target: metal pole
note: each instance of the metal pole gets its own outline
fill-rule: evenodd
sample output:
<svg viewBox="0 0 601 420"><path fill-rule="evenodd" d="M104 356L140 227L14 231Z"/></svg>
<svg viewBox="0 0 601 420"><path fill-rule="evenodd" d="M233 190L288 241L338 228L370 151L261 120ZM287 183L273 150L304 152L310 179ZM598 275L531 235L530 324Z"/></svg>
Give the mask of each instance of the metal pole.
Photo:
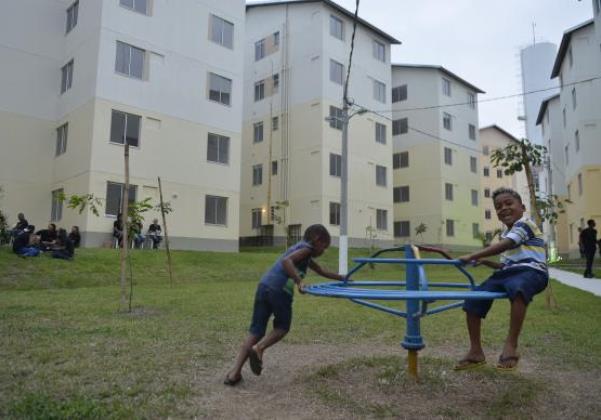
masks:
<svg viewBox="0 0 601 420"><path fill-rule="evenodd" d="M348 103L345 96L343 100L342 121L342 141L341 164L341 192L340 215L339 255L339 274L344 275L348 274L348 138L349 110Z"/></svg>

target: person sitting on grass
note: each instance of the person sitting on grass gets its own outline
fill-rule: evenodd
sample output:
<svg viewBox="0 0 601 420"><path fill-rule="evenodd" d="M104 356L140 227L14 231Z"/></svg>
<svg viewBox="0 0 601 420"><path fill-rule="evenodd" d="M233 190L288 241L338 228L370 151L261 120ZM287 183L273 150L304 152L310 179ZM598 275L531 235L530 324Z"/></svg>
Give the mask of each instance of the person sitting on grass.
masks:
<svg viewBox="0 0 601 420"><path fill-rule="evenodd" d="M263 363L263 355L265 350L279 341L287 334L291 325L293 296L295 283L300 293L304 293L303 279L308 267L321 276L335 280L342 280L343 276L323 269L313 260L321 255L329 247L331 239L327 230L322 224L316 224L308 227L304 234L303 240L289 248L261 278L256 291L252 319L248 336L242 344L234 366L227 374L224 384L233 386L239 383L242 379L241 371L247 359L250 359L251 370L256 376L261 374ZM273 330L265 337L266 328L271 315L274 315Z"/></svg>
<svg viewBox="0 0 601 420"><path fill-rule="evenodd" d="M74 256L74 245L72 241L68 238L66 230L61 227L58 231L56 243L53 245L52 254L52 258L63 259L68 260L72 260Z"/></svg>
<svg viewBox="0 0 601 420"><path fill-rule="evenodd" d="M525 208L518 193L509 188L499 188L493 192L492 198L498 218L507 228L502 234L499 242L468 255L458 257L465 263L482 264L497 269L492 275L474 290L507 293L511 303L509 331L496 367L500 370L512 370L516 368L519 360L518 347L518 339L526 313L527 306L534 296L544 290L548 283L548 275L545 252L545 243L540 230L533 221L524 217ZM466 317L470 341L469 351L455 366L456 371L479 366L485 364L485 357L480 340L481 322L491 308L493 300L466 300L463 307ZM481 259L481 258L501 254L501 263Z"/></svg>
<svg viewBox="0 0 601 420"><path fill-rule="evenodd" d="M40 238L40 250L45 251L51 250L54 245L57 238L57 229L55 223L50 223L47 229L40 230L36 233Z"/></svg>
<svg viewBox="0 0 601 420"><path fill-rule="evenodd" d="M40 253L39 245L40 237L34 234L35 229L35 225L29 225L14 239L13 244L13 252L18 255L24 258L27 257L34 257L39 255Z"/></svg>

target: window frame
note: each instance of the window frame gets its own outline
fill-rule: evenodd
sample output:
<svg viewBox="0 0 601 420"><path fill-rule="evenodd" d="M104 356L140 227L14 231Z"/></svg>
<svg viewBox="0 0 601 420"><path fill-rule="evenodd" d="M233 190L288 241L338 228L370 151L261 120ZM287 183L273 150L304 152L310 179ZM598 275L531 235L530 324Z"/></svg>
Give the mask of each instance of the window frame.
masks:
<svg viewBox="0 0 601 420"><path fill-rule="evenodd" d="M476 107L476 94L471 92L468 92L467 95L468 100L467 98L468 105L471 109L475 109Z"/></svg>
<svg viewBox="0 0 601 420"><path fill-rule="evenodd" d="M123 204L122 200L123 198L125 184L118 182L110 181L106 181L105 210L105 216L112 217L117 217L121 212ZM111 184L114 186L118 186L120 190L118 197L118 203L117 210L115 214L107 212L109 203L109 185ZM129 203L135 203L137 200L137 185L131 184L129 186L129 194L128 199Z"/></svg>
<svg viewBox="0 0 601 420"><path fill-rule="evenodd" d="M66 153L67 148L68 136L68 122L65 123L56 128L56 136L57 134L56 141L55 154L55 158L60 156Z"/></svg>
<svg viewBox="0 0 601 420"><path fill-rule="evenodd" d="M386 166L380 165L375 165L376 181L376 186L385 187L387 186L387 170Z"/></svg>
<svg viewBox="0 0 601 420"><path fill-rule="evenodd" d="M264 141L264 122L262 121L258 121L254 123L253 124L253 144L260 143Z"/></svg>
<svg viewBox="0 0 601 420"><path fill-rule="evenodd" d="M393 154L393 169L398 169L405 168L409 167L409 152L407 151L401 151L403 152L398 152Z"/></svg>
<svg viewBox="0 0 601 420"><path fill-rule="evenodd" d="M147 69L147 51L143 49L119 40L117 40L116 44L115 73L122 76L134 79L141 80L148 80ZM141 73L138 77L138 74L133 74L132 69L132 59L134 50L141 52L142 58L142 64ZM127 48L128 52L126 62L127 60L127 72L121 70L119 64L119 60L120 56L119 52L120 46Z"/></svg>
<svg viewBox="0 0 601 420"><path fill-rule="evenodd" d="M339 40L344 41L345 37L344 25L344 21L340 18L334 15L330 14L329 23L329 31L330 35ZM338 35L338 30L337 32L338 27L333 27L333 23L338 25L340 29L340 35Z"/></svg>
<svg viewBox="0 0 601 420"><path fill-rule="evenodd" d="M443 77L442 78L442 92L444 96L451 97L452 95L451 80L447 78Z"/></svg>
<svg viewBox="0 0 601 420"><path fill-rule="evenodd" d="M387 99L386 98L386 84L376 79L372 79L373 81L373 98L374 100L385 104Z"/></svg>
<svg viewBox="0 0 601 420"><path fill-rule="evenodd" d="M120 6L126 9L146 16L150 16L151 8L151 3L150 5L151 0L131 0L132 2L132 6L131 6L124 4L124 0L120 0L119 3ZM145 10L143 11L137 9L135 5L139 2L143 2L145 5Z"/></svg>
<svg viewBox="0 0 601 420"><path fill-rule="evenodd" d="M252 185L253 187L257 186L261 186L263 183L263 164L254 164L256 165L252 165Z"/></svg>
<svg viewBox="0 0 601 420"><path fill-rule="evenodd" d="M394 228L393 236L399 238L404 238L411 237L411 230L410 221L396 221L395 220L393 230ZM397 228L398 225L398 230Z"/></svg>
<svg viewBox="0 0 601 420"><path fill-rule="evenodd" d="M338 130L342 130L343 124L342 118L343 110L334 106L330 105L329 110L329 125L330 127Z"/></svg>
<svg viewBox="0 0 601 420"><path fill-rule="evenodd" d="M342 169L342 156L338 154L334 153L330 153L329 158L329 175L335 177L339 178L341 177Z"/></svg>
<svg viewBox="0 0 601 420"><path fill-rule="evenodd" d="M452 115L446 112L443 112L443 128L449 131L452 131Z"/></svg>
<svg viewBox="0 0 601 420"><path fill-rule="evenodd" d="M454 185L451 183L445 183L445 200L448 201L454 201Z"/></svg>
<svg viewBox="0 0 601 420"><path fill-rule="evenodd" d="M256 230L256 229L260 229L262 225L262 213L263 213L261 208L255 208L251 209L251 229Z"/></svg>
<svg viewBox="0 0 601 420"><path fill-rule="evenodd" d="M51 191L51 209L50 222L59 222L62 218L63 206L64 188L59 188Z"/></svg>
<svg viewBox="0 0 601 420"><path fill-rule="evenodd" d="M388 229L388 210L384 209L376 209L376 229L379 231L387 231Z"/></svg>
<svg viewBox="0 0 601 420"><path fill-rule="evenodd" d="M265 57L266 55L265 42L265 38L264 38L255 42L254 47L254 52L255 62L259 61Z"/></svg>
<svg viewBox="0 0 601 420"><path fill-rule="evenodd" d="M73 81L74 63L74 59L72 59L64 65L61 69L61 88L60 93L61 95L71 89Z"/></svg>
<svg viewBox="0 0 601 420"><path fill-rule="evenodd" d="M66 10L66 29L65 34L69 34L77 25L78 21L79 0L75 0Z"/></svg>
<svg viewBox="0 0 601 420"><path fill-rule="evenodd" d="M340 203L336 202L329 202L329 224L333 226L340 226L341 207Z"/></svg>
<svg viewBox="0 0 601 420"><path fill-rule="evenodd" d="M372 56L377 60L381 62L386 63L386 45L383 43L379 41L374 39L373 41L372 48Z"/></svg>
<svg viewBox="0 0 601 420"><path fill-rule="evenodd" d="M405 101L408 99L408 84L404 84L399 86L393 87L391 93L392 103L400 102Z"/></svg>
<svg viewBox="0 0 601 420"><path fill-rule="evenodd" d="M217 44L229 49L234 50L234 35L235 25L231 22L212 13L209 14L210 23L209 40ZM227 44L228 39L226 36L226 29L231 27L231 35L229 39L231 45ZM219 39L215 39L213 35L216 35L215 30L218 26L219 34Z"/></svg>
<svg viewBox="0 0 601 420"><path fill-rule="evenodd" d="M375 139L376 143L383 144L384 146L387 142L387 126L384 124L380 123L376 121L374 127L375 125Z"/></svg>
<svg viewBox="0 0 601 420"><path fill-rule="evenodd" d="M254 87L254 102L262 101L265 97L265 79L255 82Z"/></svg>
<svg viewBox="0 0 601 420"><path fill-rule="evenodd" d="M452 166L453 166L453 151L452 149L448 147L444 147L444 161L445 165Z"/></svg>
<svg viewBox="0 0 601 420"><path fill-rule="evenodd" d="M204 224L214 226L222 226L226 227L228 222L228 197L212 195L207 194L205 197L205 215ZM211 200L214 204L215 220L213 221L208 220L209 212L209 203ZM220 223L219 216L219 207L220 203L224 203L223 223Z"/></svg>
<svg viewBox="0 0 601 420"><path fill-rule="evenodd" d="M408 185L403 185L401 186L393 187L393 203L406 203L410 202L410 186Z"/></svg>
<svg viewBox="0 0 601 420"><path fill-rule="evenodd" d="M233 87L233 83L232 79L227 78L216 73L208 72L208 100L212 102L220 104L226 106L231 107L232 95ZM229 92L220 90L223 86L212 86L213 82L220 83L225 83L229 84ZM218 99L214 99L212 96L214 91L218 94ZM223 100L227 97L227 101Z"/></svg>
<svg viewBox="0 0 601 420"><path fill-rule="evenodd" d="M475 141L477 136L476 135L476 126L472 124L468 124L468 136L470 140L474 140Z"/></svg>
<svg viewBox="0 0 601 420"><path fill-rule="evenodd" d="M452 219L446 219L446 224L445 222L446 228L446 236L449 237L455 237L455 231L454 220Z"/></svg>
<svg viewBox="0 0 601 420"><path fill-rule="evenodd" d="M224 165L229 165L230 137L214 133L209 132L207 135L207 151L206 158L207 162L219 164ZM216 153L215 160L211 159L210 152L211 148L210 147L211 138L215 139L216 149L215 147ZM222 160L222 152L225 148L225 160ZM224 148L223 144L227 145Z"/></svg>
<svg viewBox="0 0 601 420"><path fill-rule="evenodd" d="M472 156L470 156L470 172L477 174L478 172L478 167L477 162L478 164L478 160L476 157Z"/></svg>
<svg viewBox="0 0 601 420"><path fill-rule="evenodd" d="M393 130L392 136L399 135L407 134L409 129L408 122L408 117L403 117L405 118L400 118L392 121L392 126Z"/></svg>
<svg viewBox="0 0 601 420"><path fill-rule="evenodd" d="M336 60L330 59L330 81L337 84L342 85L344 84L344 64L340 63Z"/></svg>
<svg viewBox="0 0 601 420"><path fill-rule="evenodd" d="M135 147L140 148L142 127L142 116L136 114L132 114L127 112L118 110L113 108L111 111L111 119L110 126L109 143L123 146L127 143L131 147ZM114 141L113 136L113 127L115 114L123 114L124 117L123 132L124 137L122 138L122 142ZM132 144L128 139L128 129L129 121L132 116L138 119L137 140L137 144Z"/></svg>
<svg viewBox="0 0 601 420"><path fill-rule="evenodd" d="M472 206L476 207L479 206L479 191L474 189L471 189L471 202Z"/></svg>

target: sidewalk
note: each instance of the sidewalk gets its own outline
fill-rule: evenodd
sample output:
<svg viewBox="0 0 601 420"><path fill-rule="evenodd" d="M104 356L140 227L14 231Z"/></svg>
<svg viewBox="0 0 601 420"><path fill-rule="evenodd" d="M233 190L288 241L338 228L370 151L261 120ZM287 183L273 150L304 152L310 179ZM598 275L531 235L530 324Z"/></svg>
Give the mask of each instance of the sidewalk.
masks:
<svg viewBox="0 0 601 420"><path fill-rule="evenodd" d="M599 278L588 279L579 274L574 273L553 268L549 268L549 276L566 285L590 292L597 296L601 296L601 279Z"/></svg>

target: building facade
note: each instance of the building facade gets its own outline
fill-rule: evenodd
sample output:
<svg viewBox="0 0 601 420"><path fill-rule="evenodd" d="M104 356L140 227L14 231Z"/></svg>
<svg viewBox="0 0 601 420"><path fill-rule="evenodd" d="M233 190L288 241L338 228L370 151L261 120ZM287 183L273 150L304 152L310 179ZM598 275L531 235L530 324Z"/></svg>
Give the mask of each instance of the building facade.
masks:
<svg viewBox="0 0 601 420"><path fill-rule="evenodd" d="M574 257L578 256L578 228L585 228L587 219L594 219L598 225L601 224L601 195L598 190L601 183L601 104L601 58L599 52L600 45L598 35L599 9L594 1L595 20L594 18L564 32L552 72L552 77L559 79L561 88L559 100L561 112L561 123L564 152L567 195L570 201L567 212L568 238L570 256Z"/></svg>
<svg viewBox="0 0 601 420"><path fill-rule="evenodd" d="M242 244L268 244L298 239L309 224L322 223L329 229L335 244L339 235L340 213L341 138L342 130L341 112L344 81L346 77L353 27L353 14L330 1L274 1L247 5L245 63L240 232ZM361 111L350 120L348 141L349 171L349 245L363 246L369 243L387 244L392 242L391 124L389 114L365 113ZM390 45L398 41L360 18L356 30L349 90L349 95L356 105L350 110L355 113L361 109L390 110Z"/></svg>
<svg viewBox="0 0 601 420"><path fill-rule="evenodd" d="M423 242L451 247L475 247L480 245L482 199L480 192L480 174L482 170L479 160L481 147L478 129L478 112L477 95L484 92L441 66L428 66L393 64L392 69L392 99L393 119L392 134L394 150L393 167L394 234L396 243Z"/></svg>
<svg viewBox="0 0 601 420"><path fill-rule="evenodd" d="M482 152L480 156L480 163L482 167L481 187L482 197L482 231L486 242L490 242L498 232L505 229L503 223L498 220L492 199L492 194L496 189L504 187L513 189L519 193L526 208L528 213L530 208L529 199L529 192L526 177L524 172L517 172L512 175L505 175L502 169L494 167L491 161L491 155L495 150L502 149L510 145L519 143L519 140L502 128L496 125L491 125L480 129L480 137Z"/></svg>
<svg viewBox="0 0 601 420"><path fill-rule="evenodd" d="M112 226L121 206L124 176L124 144L130 144L131 201L151 198L153 204L158 204L158 176L162 181L164 199L170 202L173 212L168 218L170 238L173 248L189 249L237 250L239 201L244 30L244 1L189 0L173 3L167 0L55 1L8 1L0 18L0 52L6 76L0 80L0 123L5 129L0 136L1 148L11 152L0 154L0 184L5 189L1 205L14 223L17 212L23 211L30 222L40 226L52 222L64 227L79 225L84 246L98 246L110 242ZM68 209L58 196L92 194L101 200L100 217ZM24 32L17 22L33 19L37 23ZM148 212L146 218L147 226L158 213Z"/></svg>

